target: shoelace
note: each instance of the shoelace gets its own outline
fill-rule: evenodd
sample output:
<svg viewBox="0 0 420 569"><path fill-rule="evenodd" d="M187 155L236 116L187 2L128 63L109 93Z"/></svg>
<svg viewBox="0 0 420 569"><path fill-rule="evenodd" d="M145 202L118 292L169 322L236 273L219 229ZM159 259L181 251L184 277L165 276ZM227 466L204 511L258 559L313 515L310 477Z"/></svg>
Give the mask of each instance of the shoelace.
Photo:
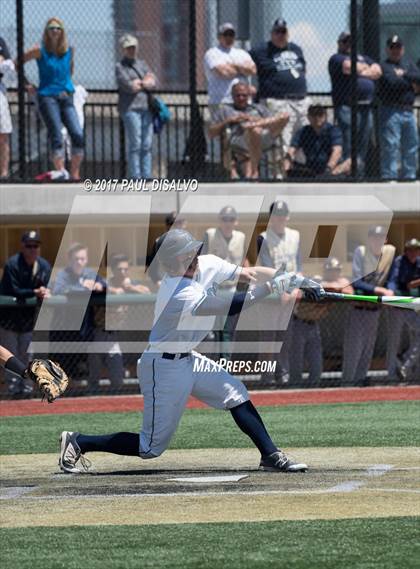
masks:
<svg viewBox="0 0 420 569"><path fill-rule="evenodd" d="M86 472L91 468L92 464L92 462L88 459L82 454L81 454L79 459L84 471Z"/></svg>
<svg viewBox="0 0 420 569"><path fill-rule="evenodd" d="M289 460L285 454L281 451L278 451L276 454L276 459L275 464L281 468L285 466Z"/></svg>

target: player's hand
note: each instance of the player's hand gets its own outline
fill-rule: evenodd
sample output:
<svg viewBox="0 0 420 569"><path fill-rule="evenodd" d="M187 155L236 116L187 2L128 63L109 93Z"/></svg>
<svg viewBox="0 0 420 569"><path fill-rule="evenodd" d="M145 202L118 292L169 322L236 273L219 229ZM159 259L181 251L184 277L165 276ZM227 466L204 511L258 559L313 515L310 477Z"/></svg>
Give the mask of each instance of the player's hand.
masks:
<svg viewBox="0 0 420 569"><path fill-rule="evenodd" d="M35 292L36 297L42 300L45 298L50 298L51 294L50 290L47 288L42 286L34 290L34 294Z"/></svg>
<svg viewBox="0 0 420 569"><path fill-rule="evenodd" d="M313 301L317 302L323 299L325 295L325 291L323 287L316 281L308 278L304 278L300 288L303 294L304 299Z"/></svg>
<svg viewBox="0 0 420 569"><path fill-rule="evenodd" d="M257 273L254 268L248 267L242 267L241 272L239 276L239 280L242 282L253 283L253 282L257 282Z"/></svg>
<svg viewBox="0 0 420 569"><path fill-rule="evenodd" d="M281 296L285 294L285 293L290 294L296 289L299 289L304 279L303 277L297 275L296 273L290 272L277 271L274 276L270 283L271 288L274 294Z"/></svg>
<svg viewBox="0 0 420 569"><path fill-rule="evenodd" d="M374 292L376 295L381 296L393 296L394 294L395 293L391 290L384 287L377 286L379 287L375 287Z"/></svg>

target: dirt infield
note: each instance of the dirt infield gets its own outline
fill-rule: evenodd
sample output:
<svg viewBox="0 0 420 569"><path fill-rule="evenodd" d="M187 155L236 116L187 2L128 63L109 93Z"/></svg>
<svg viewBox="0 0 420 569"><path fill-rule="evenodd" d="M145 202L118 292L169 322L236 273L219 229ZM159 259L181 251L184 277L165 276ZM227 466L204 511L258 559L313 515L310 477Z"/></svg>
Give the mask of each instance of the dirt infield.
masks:
<svg viewBox="0 0 420 569"><path fill-rule="evenodd" d="M341 388L269 391L250 391L252 401L258 406L290 405L299 404L317 404L350 403L377 401L389 401L420 400L420 386L393 386L389 387ZM46 404L40 404L40 400L0 401L0 416L22 416L48 414L111 412L122 412L143 410L143 397L139 395L132 395L128 396L114 396L66 398L57 401L52 405ZM186 408L203 408L207 406L194 398L190 398Z"/></svg>
<svg viewBox="0 0 420 569"><path fill-rule="evenodd" d="M258 453L254 450L240 449L171 450L153 462L99 453L94 456L95 473L80 475L58 474L56 454L2 456L1 527L61 526L88 525L184 523L355 518L360 517L420 516L419 481L420 448L303 448L286 450L309 463L311 469L305 474L283 474L257 471ZM239 481L218 481L219 476L245 476Z"/></svg>

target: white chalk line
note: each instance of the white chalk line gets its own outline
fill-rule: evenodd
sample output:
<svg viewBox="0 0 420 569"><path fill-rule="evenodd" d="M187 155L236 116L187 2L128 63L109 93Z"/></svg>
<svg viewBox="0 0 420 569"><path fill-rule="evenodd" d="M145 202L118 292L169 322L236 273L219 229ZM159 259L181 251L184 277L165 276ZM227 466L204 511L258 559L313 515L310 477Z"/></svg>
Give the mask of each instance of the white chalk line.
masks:
<svg viewBox="0 0 420 569"><path fill-rule="evenodd" d="M226 495L233 496L283 495L318 495L334 493L348 493L363 488L375 492L413 493L415 494L420 493L420 490L412 489L390 488L365 488L368 479L364 480L346 481L329 488L305 490L240 490L210 491L201 490L199 491L177 492L121 493L99 494L68 494L56 496L32 496L27 494L37 489L36 487L14 487L9 489L9 495L0 496L3 499L10 499L19 498L25 500L50 500L83 499L93 499L108 500L116 498L141 498L150 499L164 497L195 497L218 496L219 498ZM369 466L366 470L367 477L379 477L394 469L394 465L381 464ZM57 474L53 476L57 479Z"/></svg>

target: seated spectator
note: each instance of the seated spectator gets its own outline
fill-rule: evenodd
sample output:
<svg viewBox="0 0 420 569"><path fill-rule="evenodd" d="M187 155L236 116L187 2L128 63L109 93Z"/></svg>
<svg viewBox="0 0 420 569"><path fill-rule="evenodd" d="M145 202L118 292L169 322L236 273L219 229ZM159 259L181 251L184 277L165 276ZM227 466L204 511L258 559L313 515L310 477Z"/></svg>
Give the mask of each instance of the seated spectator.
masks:
<svg viewBox="0 0 420 569"><path fill-rule="evenodd" d="M204 57L204 69L208 84L208 100L210 113L213 120L213 113L218 110L219 106L224 103L232 103L231 87L239 81L248 82L248 78L256 74L256 66L251 57L245 50L234 46L236 32L234 26L230 23L223 23L218 30L218 45L207 50Z"/></svg>
<svg viewBox="0 0 420 569"><path fill-rule="evenodd" d="M174 211L165 216L166 231L156 239L153 245L151 254L148 257L146 263L146 270L149 276L156 286L159 286L164 274L164 272L156 255L167 233L171 228L178 229L187 229L187 223L185 219L179 216L176 211Z"/></svg>
<svg viewBox="0 0 420 569"><path fill-rule="evenodd" d="M63 125L67 128L72 144L72 153L70 169L70 178L74 180L80 180L80 166L83 158L84 148L84 141L83 132L78 119L73 100L75 90L72 80L72 76L74 69L74 48L69 46L63 22L55 17L48 20L44 30L42 43L41 47L36 45L24 54L24 63L34 59L37 61L39 74L38 101L40 113L46 125L51 143L54 168L56 172L62 172L62 178L67 180L68 174L65 168L65 155L62 129Z"/></svg>
<svg viewBox="0 0 420 569"><path fill-rule="evenodd" d="M342 32L338 38L338 52L330 57L328 66L332 87L332 96L335 113L335 117L343 135L343 159L346 160L351 157L351 85L352 81L351 72L351 32ZM358 54L356 67L357 79L357 120L358 140L357 149L359 168L359 173L363 175L373 123L371 106L375 91L375 83L382 74L381 67L366 55Z"/></svg>
<svg viewBox="0 0 420 569"><path fill-rule="evenodd" d="M107 283L92 269L88 267L88 248L84 244L75 243L68 249L68 263L66 267L58 272L52 291L54 295L66 295L74 298L81 295L81 305L85 302L87 294L103 294ZM77 358L70 351L72 342L90 342L94 340L95 334L95 306L88 305L80 327L76 330L78 322L78 307L70 303L61 307L57 307L54 312L51 336L52 341L58 341L66 342L69 348L69 353L57 355L57 359L68 373L70 377L77 377L79 373L77 366ZM96 360L93 354L88 354L89 369L95 369ZM96 377L94 373L89 373L92 377Z"/></svg>
<svg viewBox="0 0 420 569"><path fill-rule="evenodd" d="M209 137L221 136L229 128L228 138L227 142L234 155L242 158L241 166L243 167L245 177L255 179L259 177L259 165L262 152L272 147L288 120L288 115L284 113L279 113L273 116L265 106L249 102L249 87L246 83L240 82L233 85L232 90L233 104L222 105L219 110L214 113L213 123L209 127ZM234 165L231 170L231 177L238 178L238 172Z"/></svg>
<svg viewBox="0 0 420 569"><path fill-rule="evenodd" d="M7 178L9 173L10 147L9 138L12 131L12 123L10 111L6 93L6 87L3 81L2 82L3 76L14 71L14 64L10 57L10 54L6 43L4 39L0 36L0 179Z"/></svg>
<svg viewBox="0 0 420 569"><path fill-rule="evenodd" d="M412 310L395 310L387 312L389 319L388 325L387 366L389 379L395 380L397 376L404 381L414 376L414 368L420 364L420 315ZM395 259L392 266L387 286L398 296L420 296L420 241L414 238L405 242L404 253ZM399 351L404 324L408 327L410 335L409 347L403 355L401 363L397 357Z"/></svg>
<svg viewBox="0 0 420 569"><path fill-rule="evenodd" d="M420 94L420 70L415 64L404 56L404 46L401 37L393 34L387 41L387 58L382 64L382 70L383 74L378 85L378 97L381 103L380 114L381 148L381 175L383 179L394 180L399 177L404 180L416 180L416 175L418 148L418 133L413 105L417 94ZM399 162L401 166L400 174L398 170Z"/></svg>
<svg viewBox="0 0 420 569"><path fill-rule="evenodd" d="M39 232L31 229L23 234L21 240L21 251L8 259L5 265L0 288L1 294L14 297L21 301L35 297L41 301L51 295L48 286L51 273L51 267L47 260L40 256L40 248L41 242ZM24 307L1 308L0 343L23 362L28 363L28 349L32 339L32 333L37 312L35 307ZM8 381L10 394L30 394L32 390L32 382L25 383L23 379L17 376L9 376Z"/></svg>
<svg viewBox="0 0 420 569"><path fill-rule="evenodd" d="M308 112L309 125L303 127L294 135L284 161L284 169L289 177L335 176L341 174L346 174L350 172L350 160L342 161L342 150L343 140L341 130L328 122L325 108L318 105L310 105ZM302 164L295 159L299 150L303 152L306 163Z"/></svg>

